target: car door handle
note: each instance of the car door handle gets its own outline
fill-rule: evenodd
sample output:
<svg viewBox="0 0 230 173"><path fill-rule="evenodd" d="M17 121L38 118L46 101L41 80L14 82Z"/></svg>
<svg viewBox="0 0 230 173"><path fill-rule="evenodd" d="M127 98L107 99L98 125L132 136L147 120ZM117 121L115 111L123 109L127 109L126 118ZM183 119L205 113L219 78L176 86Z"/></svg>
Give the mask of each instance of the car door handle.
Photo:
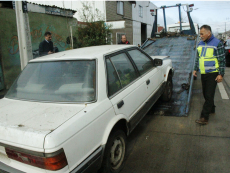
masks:
<svg viewBox="0 0 230 173"><path fill-rule="evenodd" d="M150 82L149 78L146 82L146 83L148 86Z"/></svg>
<svg viewBox="0 0 230 173"><path fill-rule="evenodd" d="M117 104L118 109L119 109L124 105L124 101L123 100L121 101Z"/></svg>

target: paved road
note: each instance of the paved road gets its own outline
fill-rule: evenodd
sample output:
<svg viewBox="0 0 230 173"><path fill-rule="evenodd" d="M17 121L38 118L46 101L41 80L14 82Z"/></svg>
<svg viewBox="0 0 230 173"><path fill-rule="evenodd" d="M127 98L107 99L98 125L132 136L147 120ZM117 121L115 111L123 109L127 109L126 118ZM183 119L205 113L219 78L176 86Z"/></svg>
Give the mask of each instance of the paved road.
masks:
<svg viewBox="0 0 230 173"><path fill-rule="evenodd" d="M206 126L201 126L195 123L195 120L198 119L204 102L201 87L200 75L194 83L193 88L193 93L190 112L188 117L170 117L154 115L154 112L150 111L133 132L129 138L128 152L125 166L121 173L157 173L161 172L168 173L186 173L184 172L193 173L230 173L230 113L230 99L222 99L219 88L217 86L215 98L216 110L216 115L210 116L209 124ZM223 84L229 97L230 95L230 68L226 68L225 80Z"/></svg>

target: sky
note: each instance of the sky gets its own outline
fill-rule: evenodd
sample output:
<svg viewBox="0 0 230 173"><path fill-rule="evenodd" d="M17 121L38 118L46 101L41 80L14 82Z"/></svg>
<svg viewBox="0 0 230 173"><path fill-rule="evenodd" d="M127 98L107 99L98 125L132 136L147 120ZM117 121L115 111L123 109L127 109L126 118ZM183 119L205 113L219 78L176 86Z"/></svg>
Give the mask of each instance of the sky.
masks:
<svg viewBox="0 0 230 173"><path fill-rule="evenodd" d="M193 10L190 14L192 18L194 23L198 23L199 26L202 26L204 24L210 25L214 34L218 33L225 32L225 24L226 26L226 31L230 31L230 0L220 1L206 1L192 0L194 1L188 0L181 1L169 0L160 0L162 1L153 0L152 3L159 7L164 5L168 6L175 5L179 3L184 4L194 4ZM74 1L79 1L79 0L72 0L72 2L69 0L64 1L62 0L40 0L41 4L46 4L51 5L62 6L63 8L63 4L65 4L65 8L71 8L77 11L77 7L74 5ZM174 7L172 8L168 8L165 10L166 14L166 20L167 24L171 24L176 23L179 21L179 16L178 7ZM159 10L158 11L158 23L162 26L164 26L163 17L163 10L161 9ZM181 10L182 16L182 21L184 22L188 22L187 14L186 12L186 8L184 5L184 9L182 6ZM39 2L36 0L27 0L30 1L35 1ZM85 0L81 0L80 1L84 1ZM147 0L142 0L145 1Z"/></svg>
<svg viewBox="0 0 230 173"><path fill-rule="evenodd" d="M213 34L219 32L217 33L225 32L225 24L226 26L226 31L230 31L230 1L150 1L158 7L160 7L164 5L169 6L175 5L179 3L184 4L194 4L193 10L190 14L194 23L198 23L199 26L206 24L211 26ZM166 16L166 23L169 24L177 23L179 20L179 16L178 7L174 7L170 8L166 8L165 10ZM163 10L161 9L159 10L158 11L158 23L162 26L164 26L163 19ZM181 9L182 17L183 22L188 22L187 13L185 12L187 8L183 7Z"/></svg>

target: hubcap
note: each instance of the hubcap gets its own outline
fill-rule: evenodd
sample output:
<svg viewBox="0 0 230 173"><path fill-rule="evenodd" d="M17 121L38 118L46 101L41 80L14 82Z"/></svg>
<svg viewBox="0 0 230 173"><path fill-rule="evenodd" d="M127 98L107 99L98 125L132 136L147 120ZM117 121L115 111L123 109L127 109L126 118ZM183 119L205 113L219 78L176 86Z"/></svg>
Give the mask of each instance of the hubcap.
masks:
<svg viewBox="0 0 230 173"><path fill-rule="evenodd" d="M124 138L118 138L116 139L115 139L111 148L110 155L110 161L113 169L118 169L122 163L124 159L125 149L125 143L123 139Z"/></svg>

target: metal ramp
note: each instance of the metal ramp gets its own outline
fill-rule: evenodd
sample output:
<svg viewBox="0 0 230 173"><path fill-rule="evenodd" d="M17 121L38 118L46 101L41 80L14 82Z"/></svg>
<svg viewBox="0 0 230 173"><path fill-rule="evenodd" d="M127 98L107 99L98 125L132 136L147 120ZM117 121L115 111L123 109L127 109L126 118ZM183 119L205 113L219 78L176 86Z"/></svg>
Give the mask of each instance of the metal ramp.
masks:
<svg viewBox="0 0 230 173"><path fill-rule="evenodd" d="M157 114L167 116L187 116L188 112L189 112L190 100L192 92L192 88L193 78L192 74L196 55L196 51L197 39L191 39L186 35L181 35L177 37L166 37L153 40L148 40L142 45L142 49L151 56L171 56L169 57L172 61L172 65L175 70L173 78L173 93L171 101L166 103L159 100L153 107L154 113ZM183 89L182 87L183 84Z"/></svg>

